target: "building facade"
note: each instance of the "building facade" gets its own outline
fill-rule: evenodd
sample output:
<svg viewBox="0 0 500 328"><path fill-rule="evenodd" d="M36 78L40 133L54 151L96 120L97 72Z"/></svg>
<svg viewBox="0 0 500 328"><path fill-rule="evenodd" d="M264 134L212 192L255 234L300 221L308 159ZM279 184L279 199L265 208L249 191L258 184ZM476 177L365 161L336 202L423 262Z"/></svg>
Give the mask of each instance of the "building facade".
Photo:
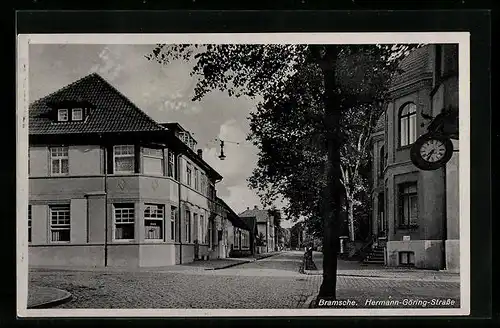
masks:
<svg viewBox="0 0 500 328"><path fill-rule="evenodd" d="M49 266L66 265L99 267L106 266L120 266L141 267L170 265L190 262L196 259L222 257L227 253L216 234L225 222L217 205L215 184L223 178L203 160L201 151L195 152L196 142L179 124L160 124L149 117L99 75L91 74L31 104L29 111L29 203L28 207L29 245L29 264L33 266Z"/></svg>
<svg viewBox="0 0 500 328"><path fill-rule="evenodd" d="M371 139L373 169L372 174L373 187L372 192L373 209L371 231L376 238L376 245L385 247L385 263L390 266L401 266L408 265L420 268L459 270L459 229L458 158L458 152L454 153L452 159L442 168L431 171L420 170L410 160L410 147L419 136L427 132L431 117L435 117L445 109L451 107L458 108L458 45L448 45L427 45L413 51L399 64L402 71L393 77L386 109L378 121ZM455 149L458 150L458 142L454 140Z"/></svg>

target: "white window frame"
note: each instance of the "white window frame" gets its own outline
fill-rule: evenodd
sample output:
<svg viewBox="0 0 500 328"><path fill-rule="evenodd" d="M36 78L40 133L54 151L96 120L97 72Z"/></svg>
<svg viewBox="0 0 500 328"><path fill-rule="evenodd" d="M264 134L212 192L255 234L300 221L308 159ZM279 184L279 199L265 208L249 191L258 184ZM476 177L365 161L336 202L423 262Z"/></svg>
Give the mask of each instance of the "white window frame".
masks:
<svg viewBox="0 0 500 328"><path fill-rule="evenodd" d="M149 175L153 175L164 176L164 158L163 149L147 147L143 147L143 162L148 158L158 160L160 160L161 166L160 164L161 170L161 172L152 172L154 173L144 171L146 168L146 166L144 162L143 165L143 173ZM156 154L152 153L155 152Z"/></svg>
<svg viewBox="0 0 500 328"><path fill-rule="evenodd" d="M69 204L63 204L61 205L49 205L49 209L50 227L49 231L50 235L50 239L49 239L51 243L71 243L71 210ZM53 231L68 231L69 240L53 240ZM54 214L56 214L55 220L54 224ZM67 223L65 222L67 219Z"/></svg>
<svg viewBox="0 0 500 328"><path fill-rule="evenodd" d="M113 206L113 223L112 240L118 242L127 242L134 241L136 233L135 220L136 216L135 205L134 203L114 203ZM128 239L116 238L116 232L117 224L129 224L133 226L133 230L134 238L130 239L129 237ZM120 218L118 223L117 216L117 209L124 210L132 210L133 218Z"/></svg>
<svg viewBox="0 0 500 328"><path fill-rule="evenodd" d="M113 173L116 174L130 174L135 173L135 149L134 145L117 145L113 146ZM133 166L132 170L126 171L118 171L117 168L116 162L116 158L130 158L128 157L132 158L132 162ZM120 149L128 149L126 148L132 149L132 153L118 154L117 155L117 150Z"/></svg>
<svg viewBox="0 0 500 328"><path fill-rule="evenodd" d="M69 119L69 110L67 109L58 109L58 121L61 122L67 122Z"/></svg>
<svg viewBox="0 0 500 328"><path fill-rule="evenodd" d="M166 229L165 224L165 206L162 204L158 204L146 203L145 206L143 215L144 223L144 232L145 234L144 239L148 241L165 241L165 233ZM146 221L157 221L161 223L161 228L160 230L161 234L161 238L148 238L148 234L146 230ZM148 216L146 216L148 208L149 209Z"/></svg>
<svg viewBox="0 0 500 328"><path fill-rule="evenodd" d="M72 109L72 113L71 120L74 121L82 121L83 119L83 108L74 108ZM79 112L80 114L79 119L75 114Z"/></svg>
<svg viewBox="0 0 500 328"><path fill-rule="evenodd" d="M69 148L66 146L60 146L58 147L50 147L49 151L50 153L50 170L51 176L61 176L68 175L69 173ZM67 165L67 172L63 172L62 168L64 168L62 164L63 160L66 160L68 164ZM59 168L58 172L54 172L54 161L58 161Z"/></svg>

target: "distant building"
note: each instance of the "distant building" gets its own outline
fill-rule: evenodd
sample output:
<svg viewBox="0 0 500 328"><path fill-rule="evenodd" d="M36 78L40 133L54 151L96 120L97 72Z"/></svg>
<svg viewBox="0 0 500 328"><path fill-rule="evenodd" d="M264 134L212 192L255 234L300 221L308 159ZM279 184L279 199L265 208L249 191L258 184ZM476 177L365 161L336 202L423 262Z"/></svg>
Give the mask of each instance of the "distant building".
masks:
<svg viewBox="0 0 500 328"><path fill-rule="evenodd" d="M234 215L217 201L215 186L223 177L203 160L201 150L195 151L196 141L177 123L157 123L97 74L91 74L31 104L29 108L29 203L28 207L29 245L29 264L34 266L73 265L101 267L106 265L139 267L169 265L190 262L198 258L228 256L227 234L235 231L230 225ZM245 248L245 240L238 246Z"/></svg>
<svg viewBox="0 0 500 328"><path fill-rule="evenodd" d="M390 266L412 265L419 268L459 270L459 210L458 177L458 153L454 153L452 159L442 168L432 171L424 171L417 168L410 160L410 147L425 132L431 120L424 117L434 117L450 106L458 109L458 45L449 44L445 45L428 45L414 50L401 62L400 67L403 72L394 76L390 90L390 98L387 102L385 111L379 120L371 139L373 168L372 175L373 189L372 194L373 206L372 225L372 234L376 237L378 246L385 248L385 263ZM458 146L457 140L452 140L456 150Z"/></svg>
<svg viewBox="0 0 500 328"><path fill-rule="evenodd" d="M260 209L256 206L255 205L253 209L247 208L248 209L238 215L243 219L248 218L252 218L255 220L257 228L257 235L263 234L265 241L265 251L268 252L277 251L277 235L276 231L275 218L271 215L270 210L266 209Z"/></svg>
<svg viewBox="0 0 500 328"><path fill-rule="evenodd" d="M222 199L218 198L218 201L221 205L224 212L222 216L224 224L218 232L223 249L222 250L223 256L219 256L219 258L234 257L248 256L253 254L253 245L254 231L248 226L246 222L235 213Z"/></svg>

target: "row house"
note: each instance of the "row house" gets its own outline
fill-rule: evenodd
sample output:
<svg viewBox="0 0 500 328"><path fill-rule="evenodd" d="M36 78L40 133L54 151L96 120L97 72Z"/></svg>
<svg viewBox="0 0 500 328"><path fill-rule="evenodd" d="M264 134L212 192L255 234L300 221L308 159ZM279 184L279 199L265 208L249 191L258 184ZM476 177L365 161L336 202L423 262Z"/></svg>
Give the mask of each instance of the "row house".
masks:
<svg viewBox="0 0 500 328"><path fill-rule="evenodd" d="M252 218L255 222L256 230L256 236L263 234L265 244L263 248L265 252L271 252L277 250L277 227L275 223L275 217L271 215L270 210L264 209L260 209L256 206L252 209L248 208L238 215L240 217L247 220Z"/></svg>
<svg viewBox="0 0 500 328"><path fill-rule="evenodd" d="M29 200L28 211L29 265L36 266L71 265L78 266L118 266L141 267L180 264L207 257L215 258L223 255L217 233L222 211L217 210L216 185L223 177L204 161L200 150L196 151L196 141L178 123L158 123L148 116L98 74L91 74L31 104L29 108Z"/></svg>
<svg viewBox="0 0 500 328"><path fill-rule="evenodd" d="M383 248L385 253L385 264L391 266L414 266L419 268L459 270L459 232L458 153L455 151L450 161L443 167L436 170L421 170L412 163L410 156L411 147L418 137L426 133L431 119L450 107L458 109L458 46L450 43L445 45L428 45L415 49L399 64L402 72L393 76L385 111L380 118L371 137L372 168L372 233L375 237L377 246ZM456 151L458 148L458 140L452 140Z"/></svg>
<svg viewBox="0 0 500 328"><path fill-rule="evenodd" d="M238 216L222 199L218 198L218 202L222 207L223 213L222 217L225 223L220 234L220 238L224 244L225 257L239 257L248 256L253 254L254 234L252 230L243 219Z"/></svg>

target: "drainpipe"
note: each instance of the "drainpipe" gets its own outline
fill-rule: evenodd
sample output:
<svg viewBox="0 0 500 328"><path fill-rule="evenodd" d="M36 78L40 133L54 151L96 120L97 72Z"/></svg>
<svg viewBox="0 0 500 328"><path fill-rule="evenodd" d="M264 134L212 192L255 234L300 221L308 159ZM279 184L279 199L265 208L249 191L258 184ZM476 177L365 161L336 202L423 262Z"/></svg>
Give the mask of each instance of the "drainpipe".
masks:
<svg viewBox="0 0 500 328"><path fill-rule="evenodd" d="M443 223L442 244L442 269L445 270L447 269L446 262L446 251L447 229L447 193L446 172L446 164L442 167L443 175L443 208L442 212L443 214Z"/></svg>
<svg viewBox="0 0 500 328"><path fill-rule="evenodd" d="M104 230L105 234L104 239L104 266L107 267L108 263L108 245L107 241L108 229L108 194L107 181L108 173L107 175L108 165L108 155L107 148L105 145L104 150L104 185L105 207L105 225Z"/></svg>

